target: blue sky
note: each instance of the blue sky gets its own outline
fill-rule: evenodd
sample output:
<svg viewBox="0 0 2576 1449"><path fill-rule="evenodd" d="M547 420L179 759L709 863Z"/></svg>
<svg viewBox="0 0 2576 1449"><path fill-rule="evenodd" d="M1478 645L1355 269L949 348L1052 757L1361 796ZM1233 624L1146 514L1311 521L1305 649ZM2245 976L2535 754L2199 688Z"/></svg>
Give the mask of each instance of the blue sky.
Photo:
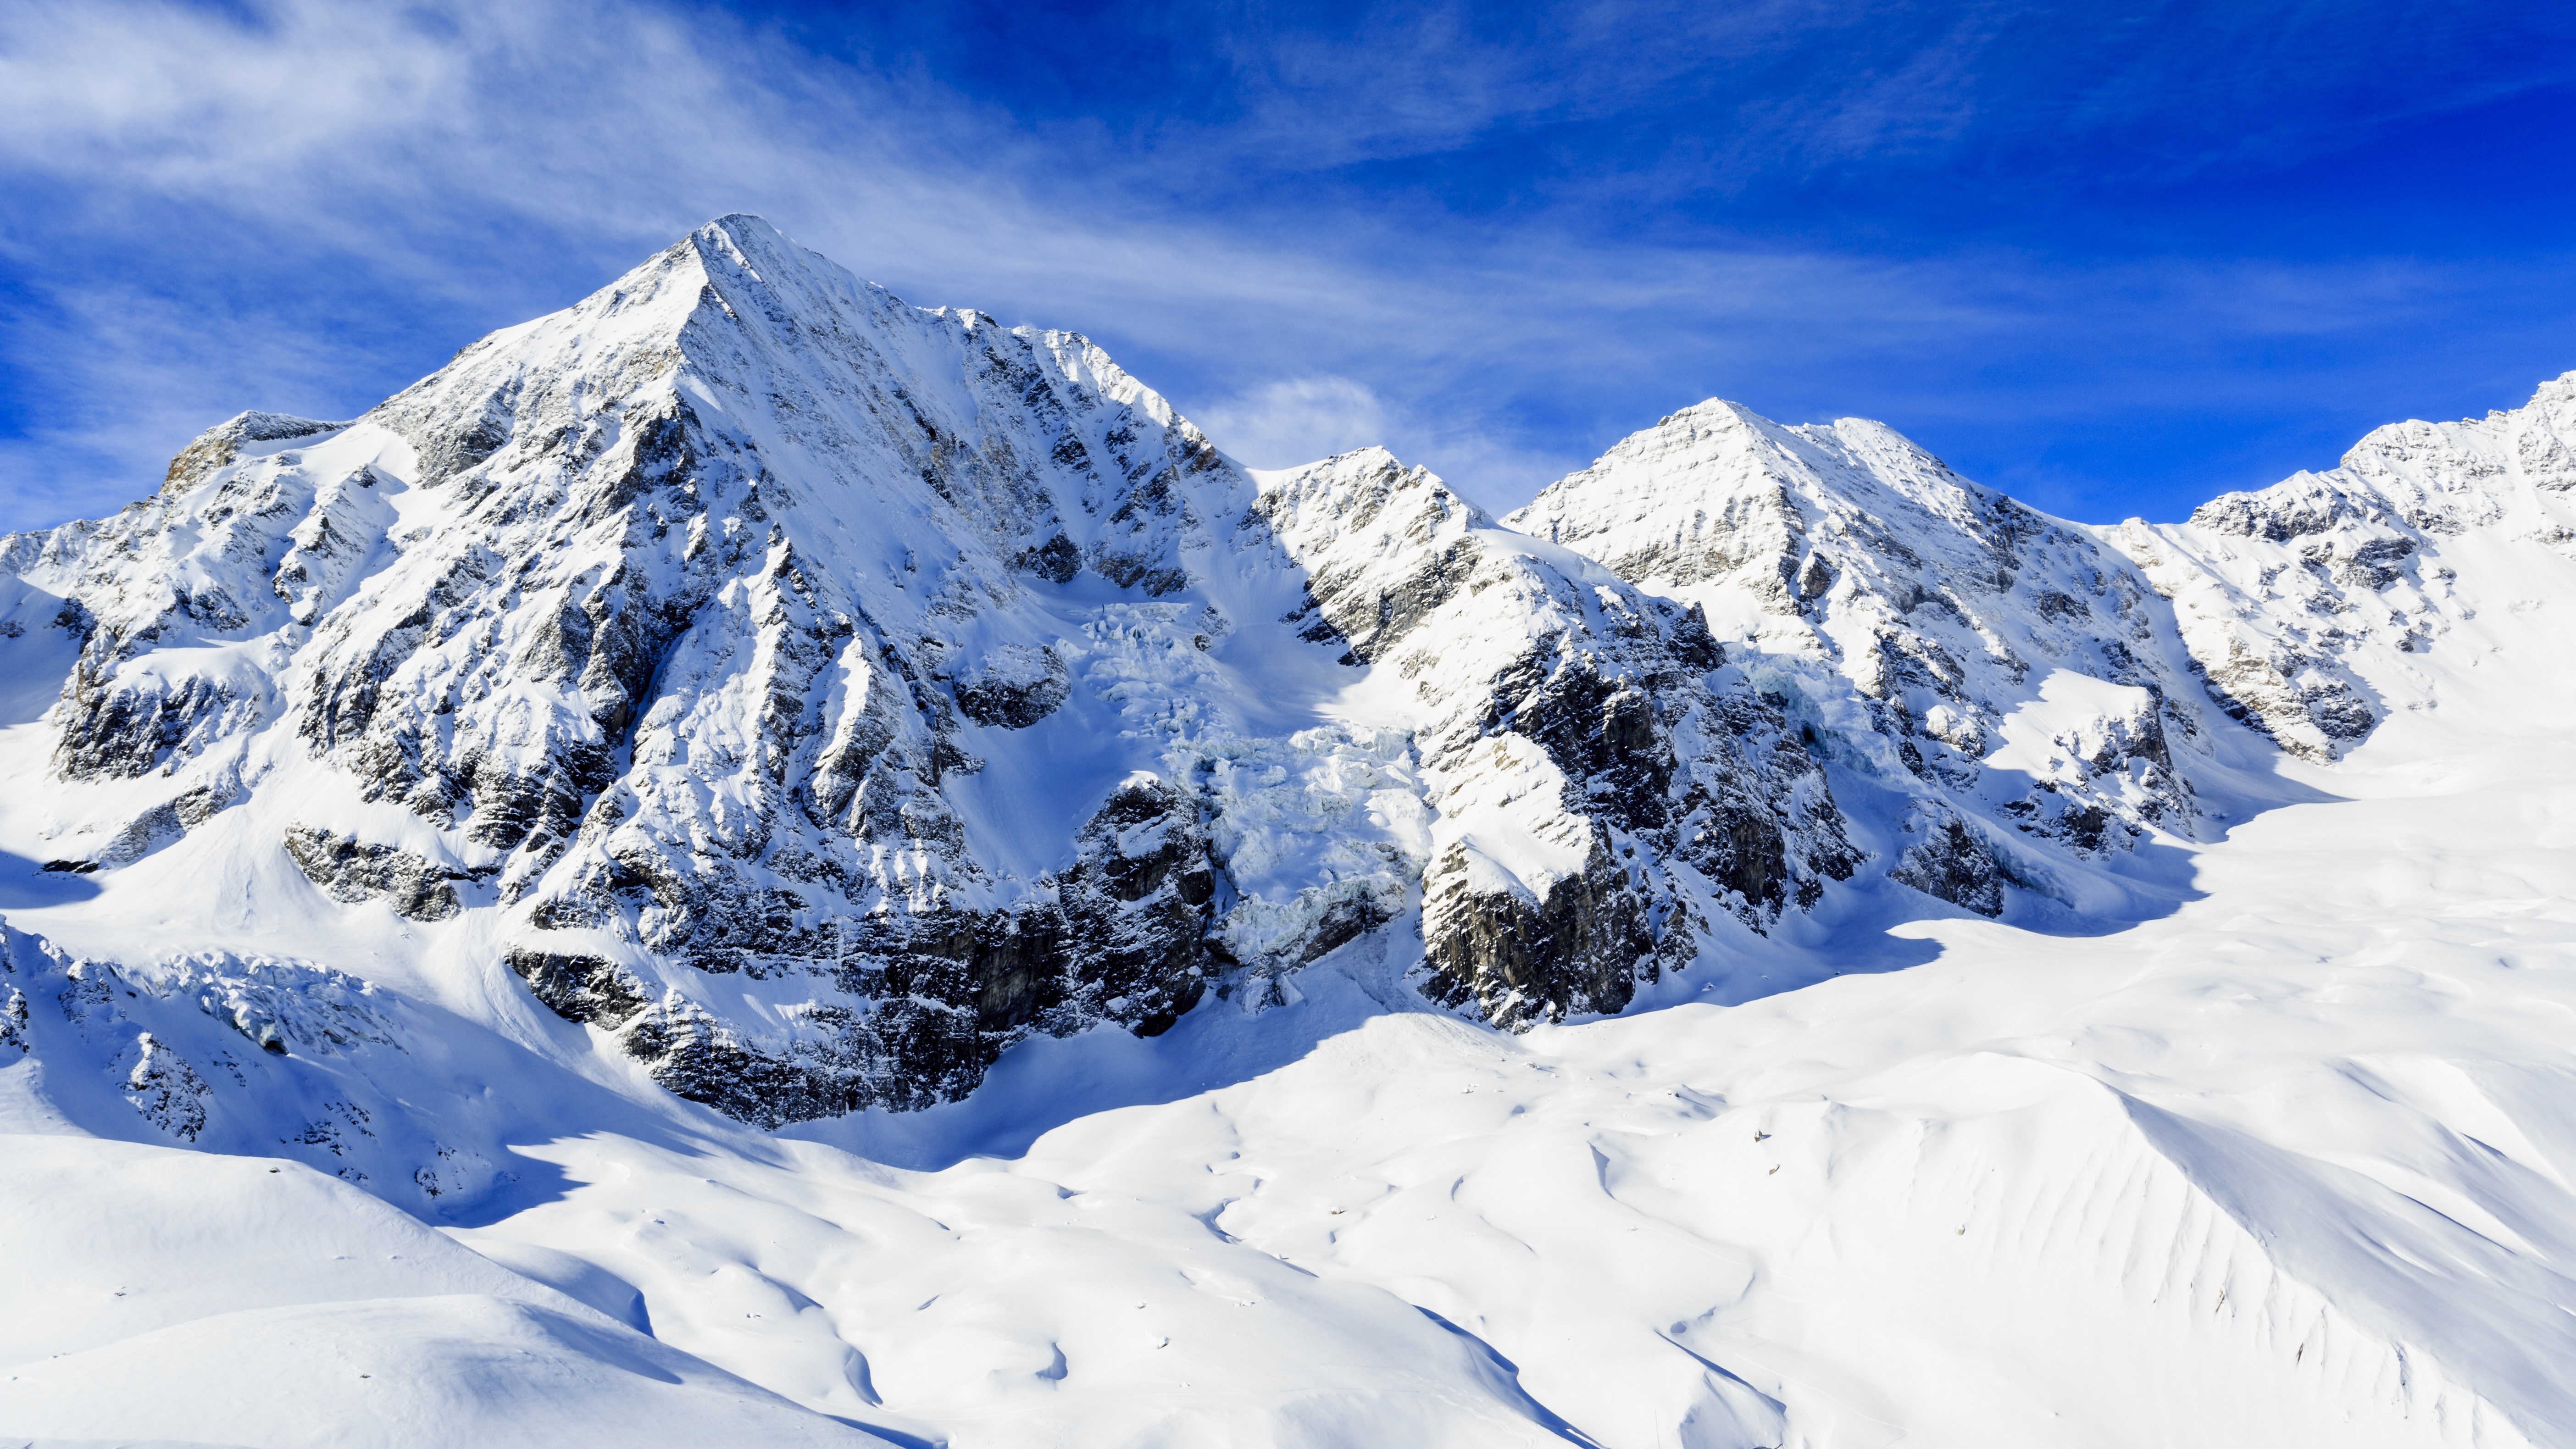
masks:
<svg viewBox="0 0 2576 1449"><path fill-rule="evenodd" d="M1378 441L1501 510L1677 406L1722 395L1787 421L1881 417L1975 476L2067 516L2177 518L2210 494L2325 465L2374 424L2515 406L2576 356L2576 8L2510 3L2051 5L1621 4L1462 7L1065 4L702 7L483 0L444 4L17 2L0 13L0 529L102 513L146 492L187 437L243 407L351 416L489 330L568 303L711 215L749 209L910 300L1086 331L1247 462L1270 467Z"/></svg>

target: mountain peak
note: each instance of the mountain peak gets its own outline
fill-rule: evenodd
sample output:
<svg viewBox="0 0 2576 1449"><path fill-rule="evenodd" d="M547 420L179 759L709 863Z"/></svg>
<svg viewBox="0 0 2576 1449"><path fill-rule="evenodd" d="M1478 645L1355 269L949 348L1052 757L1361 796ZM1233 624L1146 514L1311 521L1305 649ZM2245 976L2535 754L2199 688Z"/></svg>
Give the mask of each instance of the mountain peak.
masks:
<svg viewBox="0 0 2576 1449"><path fill-rule="evenodd" d="M0 1174L17 1347L0 1417L51 1442L370 1440L433 1422L446 1439L822 1442L948 1442L1593 1443L2011 1439L1996 1402L2069 1405L2024 1442L2151 1440L2199 1412L2212 1442L2497 1441L2571 1421L2553 1146L2566 1140L2565 985L2567 598L2576 596L2576 373L2485 419L2378 429L2332 470L2216 501L2182 525L2074 526L1970 482L1879 422L1783 425L1714 397L1638 431L1501 525L1379 446L1253 475L1082 337L907 305L741 214L706 223L569 309L497 332L351 424L244 412L189 444L160 493L111 517L0 542Z"/></svg>
<svg viewBox="0 0 2576 1449"><path fill-rule="evenodd" d="M839 291L850 287L872 288L840 265L796 243L760 215L731 212L694 229L681 244L698 254L718 275L740 273L775 289L799 287Z"/></svg>
<svg viewBox="0 0 2576 1449"><path fill-rule="evenodd" d="M786 243L784 235L762 215L746 212L730 212L712 219L697 229L695 234L719 232L740 241L746 238Z"/></svg>

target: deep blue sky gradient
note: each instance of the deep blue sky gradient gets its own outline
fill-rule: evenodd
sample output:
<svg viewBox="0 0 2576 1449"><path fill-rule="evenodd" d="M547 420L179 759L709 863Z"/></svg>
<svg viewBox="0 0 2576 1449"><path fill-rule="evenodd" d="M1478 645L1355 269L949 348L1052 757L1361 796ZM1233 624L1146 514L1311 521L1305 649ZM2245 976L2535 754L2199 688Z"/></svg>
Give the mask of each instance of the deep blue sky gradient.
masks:
<svg viewBox="0 0 2576 1449"><path fill-rule="evenodd" d="M2177 518L2210 494L2325 465L2376 423L2513 406L2576 358L2576 8L2483 3L2081 6L1800 4L1457 7L1084 4L576 6L541 0L425 6L108 3L0 14L0 529L104 512L147 491L187 436L243 407L350 416L489 330L568 303L713 214L749 209L908 299L1085 331L1257 467L1381 441L1500 510L1676 406L1724 395L1785 421L1882 417L1970 474L2078 519Z"/></svg>

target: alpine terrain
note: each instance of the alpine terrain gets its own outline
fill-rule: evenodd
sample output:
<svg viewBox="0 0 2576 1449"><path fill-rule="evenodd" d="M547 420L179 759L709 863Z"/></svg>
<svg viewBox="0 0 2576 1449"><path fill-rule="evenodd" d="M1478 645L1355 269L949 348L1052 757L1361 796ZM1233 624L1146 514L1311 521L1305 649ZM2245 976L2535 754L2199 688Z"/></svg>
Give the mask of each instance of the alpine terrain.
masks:
<svg viewBox="0 0 2576 1449"><path fill-rule="evenodd" d="M1717 399L1662 418L1501 520L1382 449L1250 471L1082 336L907 305L743 215L714 221L568 310L493 334L354 421L243 412L191 442L150 495L112 517L0 540L0 1006L0 1443L1692 1445L2576 1445L2576 375L2485 419L2381 428L2330 471L2212 500L2179 525L2066 523L1976 484L1878 422L1784 426Z"/></svg>

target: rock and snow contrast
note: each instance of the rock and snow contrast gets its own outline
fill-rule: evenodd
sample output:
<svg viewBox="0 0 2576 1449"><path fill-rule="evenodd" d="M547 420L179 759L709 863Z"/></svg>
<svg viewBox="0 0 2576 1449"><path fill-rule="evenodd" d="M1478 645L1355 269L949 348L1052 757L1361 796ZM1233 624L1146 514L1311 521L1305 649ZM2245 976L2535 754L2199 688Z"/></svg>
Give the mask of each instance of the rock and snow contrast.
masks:
<svg viewBox="0 0 2576 1449"><path fill-rule="evenodd" d="M2332 471L2214 500L2180 525L2064 523L1971 482L1876 422L1785 427L1718 400L1664 418L1498 522L1432 475L1372 448L1277 473L1247 470L1084 338L906 305L746 217L723 218L564 312L495 334L354 422L243 413L190 444L152 495L113 517L0 540L0 1254L10 1267L0 1442L1584 1445L2576 1445L2576 605L2576 373L2488 419L2376 431Z"/></svg>

